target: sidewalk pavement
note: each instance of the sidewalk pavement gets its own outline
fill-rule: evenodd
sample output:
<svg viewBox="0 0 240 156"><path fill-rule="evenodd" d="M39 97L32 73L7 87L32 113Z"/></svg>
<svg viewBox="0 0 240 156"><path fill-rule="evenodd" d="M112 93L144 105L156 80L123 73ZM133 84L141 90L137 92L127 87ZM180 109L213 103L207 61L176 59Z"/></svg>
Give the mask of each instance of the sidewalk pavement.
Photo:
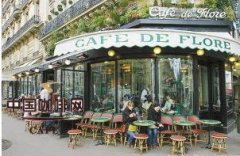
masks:
<svg viewBox="0 0 240 156"><path fill-rule="evenodd" d="M68 142L68 138L59 138L59 136L51 133L47 134L35 134L33 135L28 132L25 132L24 129L25 124L23 120L19 120L11 117L6 114L2 114L2 139L10 140L12 144L11 147L3 151L2 152L3 156L75 156L79 155L84 156L109 156L107 155L122 156L126 155L133 156L137 156L141 155L148 156L162 156L171 155L171 145L166 145L161 149L158 148L150 150L146 153L141 154L140 152L126 146L118 144L117 147L110 145L108 147L104 145L95 146L96 142L89 138L81 138L81 146L76 146L75 149L68 148L67 144ZM206 145L203 143L198 145L189 149L186 155L193 156L214 156L219 155L240 156L240 134L236 133L236 128L233 132L228 135L227 146L227 154L223 153L219 154L217 151L212 152L208 149L202 148Z"/></svg>

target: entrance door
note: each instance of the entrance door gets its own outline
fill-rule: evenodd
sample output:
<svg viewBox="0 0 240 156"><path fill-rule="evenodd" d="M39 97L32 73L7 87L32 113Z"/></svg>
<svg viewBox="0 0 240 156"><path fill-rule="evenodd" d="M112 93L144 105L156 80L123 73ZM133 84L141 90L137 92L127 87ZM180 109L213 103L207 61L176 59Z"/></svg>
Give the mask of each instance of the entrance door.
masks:
<svg viewBox="0 0 240 156"><path fill-rule="evenodd" d="M214 63L209 63L203 62L205 63L200 62L198 66L198 95L199 111L200 117L207 118L218 118L218 117L220 114L221 110L220 91L220 84L219 69L219 65Z"/></svg>

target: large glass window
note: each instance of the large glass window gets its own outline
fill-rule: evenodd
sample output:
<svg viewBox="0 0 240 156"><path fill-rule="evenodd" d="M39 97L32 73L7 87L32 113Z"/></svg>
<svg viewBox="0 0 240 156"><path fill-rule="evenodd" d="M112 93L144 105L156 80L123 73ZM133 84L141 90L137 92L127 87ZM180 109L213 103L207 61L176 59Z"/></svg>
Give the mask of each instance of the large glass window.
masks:
<svg viewBox="0 0 240 156"><path fill-rule="evenodd" d="M63 69L62 71L63 77L62 75L63 80L62 81L63 85L62 89L63 97L64 97L69 100L73 98L85 97L84 96L84 77L83 64L78 64L80 65L75 66L74 71L72 67L68 69ZM58 95L60 95L60 88L55 88L56 90ZM60 77L62 76L57 76L57 82L60 82ZM57 75L60 75L61 73L60 69L57 73Z"/></svg>
<svg viewBox="0 0 240 156"><path fill-rule="evenodd" d="M202 65L198 65L198 89L199 101L198 99L199 105L199 110L202 111L208 111L209 104L208 83L208 73L207 66Z"/></svg>
<svg viewBox="0 0 240 156"><path fill-rule="evenodd" d="M154 100L155 96L154 91L154 81L155 83L154 76L154 60L152 59L130 59L128 60L120 60L118 64L118 102L120 106L119 105L120 110L121 108L124 104L123 105L123 100L127 100L131 98L133 98L134 104L138 107L143 103L146 98L145 94L150 94Z"/></svg>
<svg viewBox="0 0 240 156"><path fill-rule="evenodd" d="M33 76L29 76L28 79L29 80L28 83L28 94L31 96L35 96L36 94L36 83L35 79L36 81L36 77L34 74Z"/></svg>
<svg viewBox="0 0 240 156"><path fill-rule="evenodd" d="M217 65L213 67L213 74L212 72L213 76L213 103L214 101L213 105L214 111L220 111L221 104L220 99L220 90L219 75L219 68Z"/></svg>
<svg viewBox="0 0 240 156"><path fill-rule="evenodd" d="M233 84L232 69L231 71L232 66L230 64L226 64L225 67L225 83L226 99L226 103L227 109L232 109L233 107Z"/></svg>
<svg viewBox="0 0 240 156"><path fill-rule="evenodd" d="M28 77L24 77L22 82L23 86L22 90L23 89L22 95L23 93L24 96L28 96L27 89L29 88L27 87L28 85L27 81L28 83Z"/></svg>
<svg viewBox="0 0 240 156"><path fill-rule="evenodd" d="M73 71L69 70L64 70L62 71L63 77L63 82L62 80L63 84L63 88L62 86L63 92L62 90L63 94L63 97L67 99L69 99L73 98Z"/></svg>
<svg viewBox="0 0 240 156"><path fill-rule="evenodd" d="M159 86L159 97L162 108L163 111L168 114L174 114L172 113L184 115L192 114L193 108L193 101L192 103L193 95L193 90L192 65L192 61L191 57L168 56L160 56L158 59L158 64Z"/></svg>
<svg viewBox="0 0 240 156"><path fill-rule="evenodd" d="M74 77L74 96L77 97L84 97L84 74L83 69L84 71L84 65L82 64L77 64L79 65L75 66Z"/></svg>
<svg viewBox="0 0 240 156"><path fill-rule="evenodd" d="M101 63L91 64L91 94L90 98L91 106L91 110L98 111L115 111L115 74L114 76L115 70L115 62L103 62L105 63Z"/></svg>
<svg viewBox="0 0 240 156"><path fill-rule="evenodd" d="M37 74L36 79L36 95L39 95L41 91L42 75L43 74Z"/></svg>

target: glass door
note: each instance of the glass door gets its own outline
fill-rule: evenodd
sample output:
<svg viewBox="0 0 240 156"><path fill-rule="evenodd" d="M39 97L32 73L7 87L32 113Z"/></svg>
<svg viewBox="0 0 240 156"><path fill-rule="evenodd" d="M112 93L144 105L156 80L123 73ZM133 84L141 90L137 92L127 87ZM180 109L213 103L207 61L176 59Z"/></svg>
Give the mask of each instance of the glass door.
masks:
<svg viewBox="0 0 240 156"><path fill-rule="evenodd" d="M209 103L209 96L208 96L209 94L208 83L209 85L208 80L208 70L207 66L203 65L198 65L198 85L199 83L198 90L198 94L199 100L198 98L199 106L199 111L208 111Z"/></svg>

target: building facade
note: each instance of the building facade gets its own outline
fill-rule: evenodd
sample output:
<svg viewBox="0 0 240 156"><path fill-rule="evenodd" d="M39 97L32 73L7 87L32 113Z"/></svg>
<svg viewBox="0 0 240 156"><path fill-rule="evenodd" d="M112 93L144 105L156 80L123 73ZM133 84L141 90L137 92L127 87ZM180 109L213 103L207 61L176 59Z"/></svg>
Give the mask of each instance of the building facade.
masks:
<svg viewBox="0 0 240 156"><path fill-rule="evenodd" d="M65 99L69 102L73 98L82 98L84 102L84 110L107 112L120 112L124 101L131 99L140 107L145 98L145 94L151 95L154 101L164 107L166 95L170 97L176 104L174 110L176 114L186 116L192 114L198 115L202 118L212 118L220 120L223 124L221 130L227 132L232 130L234 126L234 92L234 81L239 79L240 71L239 60L239 52L235 48L240 46L236 39L237 30L232 21L224 19L202 19L179 17L181 9L176 9L177 17L169 17L169 7L207 7L206 1L155 1L99 0L82 0L78 1L68 0L57 1L51 0L46 3L47 8L43 18L46 22L40 26L35 35L39 44L39 52L45 58L43 64L28 67L32 62L23 62L22 67L14 74L16 78L15 97L22 95L29 96L38 95L41 83L50 82L53 90L60 99ZM151 17L149 11L149 7L158 5L164 6L162 17ZM3 54L3 60L7 62L9 54L17 48L7 48ZM27 48L26 44L34 39L25 37L25 42L19 45ZM29 50L28 56L34 61L35 59ZM192 42L185 42L192 36ZM234 62L228 60L234 56ZM180 43L176 38L181 37ZM140 42L136 42L139 36ZM6 66L10 69L15 67ZM130 42L131 37L135 38Z"/></svg>

